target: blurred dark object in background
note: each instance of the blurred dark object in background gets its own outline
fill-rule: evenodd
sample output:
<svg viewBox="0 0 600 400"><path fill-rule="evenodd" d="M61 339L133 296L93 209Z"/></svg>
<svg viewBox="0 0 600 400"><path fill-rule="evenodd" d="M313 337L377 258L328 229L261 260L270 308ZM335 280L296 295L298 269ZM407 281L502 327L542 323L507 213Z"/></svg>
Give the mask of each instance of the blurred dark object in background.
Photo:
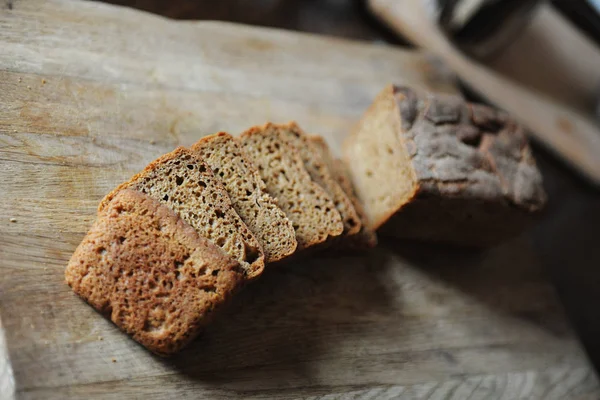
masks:
<svg viewBox="0 0 600 400"><path fill-rule="evenodd" d="M509 42L527 22L532 10L544 0L428 0L435 4L438 9L442 10L439 16L440 25L450 34L461 47L477 44L481 45L477 49L471 49L475 54L492 52L498 47ZM550 3L592 40L600 45L600 0L551 0ZM485 47L484 43L490 45Z"/></svg>
<svg viewBox="0 0 600 400"><path fill-rule="evenodd" d="M600 0L553 0L552 4L559 10L593 41L600 45Z"/></svg>
<svg viewBox="0 0 600 400"><path fill-rule="evenodd" d="M600 73L598 67L600 63L600 24L600 0L555 0L551 2L540 0L421 0L430 4L433 15L442 29L461 50L495 70L530 89L543 93L568 107L573 107L587 114L595 114L600 92Z"/></svg>
<svg viewBox="0 0 600 400"><path fill-rule="evenodd" d="M281 27L281 21L287 21L298 7L296 3L302 3L302 1L294 0L221 0L217 1L211 0L185 1L143 0L108 0L107 3L122 5L177 19L212 20L228 21L277 27Z"/></svg>
<svg viewBox="0 0 600 400"><path fill-rule="evenodd" d="M214 20L225 21L322 34L365 40L374 40L380 37L377 30L371 26L367 25L355 6L362 2L354 0L199 0L195 1L131 0L106 0L107 3L127 6L176 19L207 20Z"/></svg>
<svg viewBox="0 0 600 400"><path fill-rule="evenodd" d="M489 57L511 43L527 25L535 8L543 0L437 0L437 5L439 12L438 20L441 27L452 39L456 45L467 53L480 59Z"/></svg>

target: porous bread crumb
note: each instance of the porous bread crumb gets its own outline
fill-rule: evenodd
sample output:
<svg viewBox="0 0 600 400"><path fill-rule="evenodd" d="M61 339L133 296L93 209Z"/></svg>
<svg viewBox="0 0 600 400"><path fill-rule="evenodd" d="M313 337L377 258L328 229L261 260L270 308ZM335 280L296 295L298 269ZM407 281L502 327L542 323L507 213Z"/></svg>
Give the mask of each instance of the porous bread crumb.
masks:
<svg viewBox="0 0 600 400"><path fill-rule="evenodd" d="M240 137L240 143L248 155L253 159L266 186L267 192L277 200L280 207L294 226L299 251L324 243L330 238L338 236L343 232L343 222L331 198L324 189L312 180L306 169L297 149L292 146L285 140L281 131L285 126L268 123L261 127L254 127L243 133Z"/></svg>
<svg viewBox="0 0 600 400"><path fill-rule="evenodd" d="M180 147L164 155L148 165L144 170L108 194L99 206L100 211L116 193L125 188L134 189L148 195L171 209L185 221L195 228L199 235L210 240L240 262L252 280L261 274L264 268L264 252L259 242L233 208L231 201L222 183L216 178L208 165L187 149Z"/></svg>
<svg viewBox="0 0 600 400"><path fill-rule="evenodd" d="M375 247L378 243L376 232L369 228L369 224L365 213L363 207L355 193L345 163L340 159L336 159L331 152L328 145L322 137L318 136L311 136L309 139L316 147L327 165L333 176L352 202L355 209L361 221L360 231L356 234L346 238L336 246L340 248L363 249L367 249Z"/></svg>
<svg viewBox="0 0 600 400"><path fill-rule="evenodd" d="M318 148L310 141L305 133L294 121L284 126L280 131L285 139L289 143L297 149L306 169L312 180L323 188L332 199L338 212L342 218L344 229L342 236L348 236L356 234L360 230L361 222L351 201L332 175L332 171L328 167L323 158Z"/></svg>
<svg viewBox="0 0 600 400"><path fill-rule="evenodd" d="M235 138L225 132L222 132L205 137L192 146L191 150L210 166L215 176L220 179L228 193L235 210L262 245L267 263L277 262L293 254L297 246L294 229L290 221L279 207L276 200L267 193L265 185L254 163L243 150Z"/></svg>
<svg viewBox="0 0 600 400"><path fill-rule="evenodd" d="M150 350L160 355L168 355L178 351L192 340L211 319L214 313L243 286L246 280L243 269L237 262L208 240L199 236L194 229L171 210L148 196L134 190L126 189L117 193L113 198L98 214L98 218L71 258L65 272L66 281L78 295L94 308L111 319L117 326Z"/></svg>

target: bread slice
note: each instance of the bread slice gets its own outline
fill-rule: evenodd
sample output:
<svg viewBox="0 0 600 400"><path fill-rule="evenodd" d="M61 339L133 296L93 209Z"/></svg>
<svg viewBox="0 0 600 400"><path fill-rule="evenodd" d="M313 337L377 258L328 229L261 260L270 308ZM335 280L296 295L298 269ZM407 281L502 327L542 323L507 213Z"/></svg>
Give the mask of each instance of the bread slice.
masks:
<svg viewBox="0 0 600 400"><path fill-rule="evenodd" d="M482 105L470 104L456 96L427 93L421 94L410 88L390 85L378 96L344 144L344 153L356 191L365 208L372 229L381 228L383 232L399 237L478 246L493 244L520 233L528 225L530 215L543 207L546 198L542 185L542 179L531 153L523 128L502 112Z"/></svg>
<svg viewBox="0 0 600 400"><path fill-rule="evenodd" d="M254 127L243 133L240 138L240 142L244 150L254 161L270 195L276 198L280 206L294 227L298 244L298 250L302 250L325 243L329 238L339 236L343 230L343 222L331 198L323 188L313 181L305 168L298 149L287 142L284 137L287 127L269 123L261 127Z"/></svg>
<svg viewBox="0 0 600 400"><path fill-rule="evenodd" d="M344 225L343 236L355 235L360 229L361 223L356 211L351 201L335 179L332 176L331 172L322 158L318 148L309 140L307 136L294 121L283 126L280 131L288 142L293 146L299 150L299 154L312 180L321 186L331 197L342 219Z"/></svg>
<svg viewBox="0 0 600 400"><path fill-rule="evenodd" d="M321 157L327 166L333 177L351 200L354 208L361 222L359 233L350 236L341 242L341 247L347 248L366 249L375 247L378 243L376 234L369 226L365 212L355 192L351 182L347 168L344 162L340 159L335 158L331 152L329 147L325 140L320 136L310 136L309 139L319 152Z"/></svg>
<svg viewBox="0 0 600 400"><path fill-rule="evenodd" d="M267 263L277 262L289 256L295 252L297 245L294 228L284 212L279 208L275 199L269 195L255 165L247 156L235 138L223 132L203 138L191 147L191 151L210 166L214 174L220 178L232 202L233 207L261 244L265 254L265 259Z"/></svg>
<svg viewBox="0 0 600 400"><path fill-rule="evenodd" d="M74 291L98 311L111 319L116 325L154 353L161 355L172 355L190 342L211 319L212 315L242 286L246 278L244 271L238 263L209 241L199 236L195 230L168 208L144 194L130 189L117 192L98 214L97 219L71 258L65 272L66 281Z"/></svg>
<svg viewBox="0 0 600 400"><path fill-rule="evenodd" d="M125 188L131 188L147 194L170 208L197 231L200 236L207 238L217 245L239 262L247 272L249 278L258 277L264 268L264 254L260 244L233 208L230 198L222 184L209 167L189 150L180 147L172 152L168 153L151 163L140 173L108 195L100 206L100 211L116 192Z"/></svg>

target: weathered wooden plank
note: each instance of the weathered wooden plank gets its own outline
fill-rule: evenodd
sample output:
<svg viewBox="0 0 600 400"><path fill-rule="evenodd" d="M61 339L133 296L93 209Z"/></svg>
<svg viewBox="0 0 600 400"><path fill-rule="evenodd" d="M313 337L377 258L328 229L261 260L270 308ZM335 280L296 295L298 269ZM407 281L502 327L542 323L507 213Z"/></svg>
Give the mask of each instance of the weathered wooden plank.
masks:
<svg viewBox="0 0 600 400"><path fill-rule="evenodd" d="M316 258L270 271L257 283L249 287L220 319L184 353L170 360L157 359L132 341L75 296L63 282L63 267L95 217L95 207L104 194L161 154L221 129L237 133L254 124L295 119L309 131L323 134L335 150L377 92L390 81L407 82L417 86L454 91L453 82L422 54L328 38L226 24L176 22L125 9L87 2L22 0L0 10L0 180L0 312L20 396L24 398L225 398L238 395L250 398L469 398L485 398L544 397L565 398L597 393L598 384L525 237L479 254L458 253L437 248L387 243L364 255Z"/></svg>

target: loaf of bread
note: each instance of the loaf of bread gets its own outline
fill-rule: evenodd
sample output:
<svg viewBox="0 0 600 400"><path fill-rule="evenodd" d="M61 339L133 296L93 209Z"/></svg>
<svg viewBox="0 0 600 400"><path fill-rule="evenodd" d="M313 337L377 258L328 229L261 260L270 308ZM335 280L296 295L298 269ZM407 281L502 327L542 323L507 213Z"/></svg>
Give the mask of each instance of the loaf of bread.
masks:
<svg viewBox="0 0 600 400"><path fill-rule="evenodd" d="M248 278L254 278L261 274L264 268L264 254L261 246L255 237L233 208L230 198L219 179L215 177L210 167L185 148L181 147L164 155L148 165L144 170L106 196L98 208L102 210L115 194L125 188L135 189L152 197L168 207L194 228L199 235L210 240L238 261L246 271Z"/></svg>
<svg viewBox="0 0 600 400"><path fill-rule="evenodd" d="M210 166L215 176L219 177L230 197L233 207L261 244L265 254L265 259L267 263L277 262L293 254L297 246L294 229L290 221L278 206L276 200L268 193L256 167L240 146L237 140L227 133L223 132L203 138L191 147L191 151Z"/></svg>
<svg viewBox="0 0 600 400"><path fill-rule="evenodd" d="M456 96L420 93L406 87L389 86L378 96L344 144L344 154L356 192L364 206L371 228L398 237L478 246L493 244L519 233L526 227L531 215L543 207L545 199L541 176L533 158L523 129L503 112L482 105L470 104Z"/></svg>
<svg viewBox="0 0 600 400"><path fill-rule="evenodd" d="M99 212L96 221L71 258L66 269L66 280L73 290L99 312L111 319L116 325L154 353L161 355L169 355L179 350L193 339L210 320L216 309L222 306L246 282L245 274L239 263L206 239L199 237L195 230L168 208L143 193L125 188L115 194Z"/></svg>
<svg viewBox="0 0 600 400"><path fill-rule="evenodd" d="M326 164L332 175L351 201L356 212L361 222L359 233L347 237L337 245L343 248L356 249L368 249L377 246L377 235L369 226L363 207L355 193L345 163L340 159L335 158L331 152L328 145L322 136L310 136L309 140L315 147Z"/></svg>
<svg viewBox="0 0 600 400"><path fill-rule="evenodd" d="M348 236L356 234L360 230L361 222L353 205L350 199L338 183L333 177L331 172L324 161L318 148L308 138L308 137L295 122L284 125L280 131L289 144L299 150L299 154L312 180L322 187L327 192L334 202L335 206L341 217L344 225L343 236Z"/></svg>
<svg viewBox="0 0 600 400"><path fill-rule="evenodd" d="M244 150L253 160L256 165L270 195L277 199L279 205L294 227L298 244L298 250L302 250L325 243L330 238L338 236L343 232L343 224L342 219L332 199L324 189L311 179L299 154L300 150L286 141L285 136L289 127L270 123L260 127L254 127L241 134L240 142Z"/></svg>

